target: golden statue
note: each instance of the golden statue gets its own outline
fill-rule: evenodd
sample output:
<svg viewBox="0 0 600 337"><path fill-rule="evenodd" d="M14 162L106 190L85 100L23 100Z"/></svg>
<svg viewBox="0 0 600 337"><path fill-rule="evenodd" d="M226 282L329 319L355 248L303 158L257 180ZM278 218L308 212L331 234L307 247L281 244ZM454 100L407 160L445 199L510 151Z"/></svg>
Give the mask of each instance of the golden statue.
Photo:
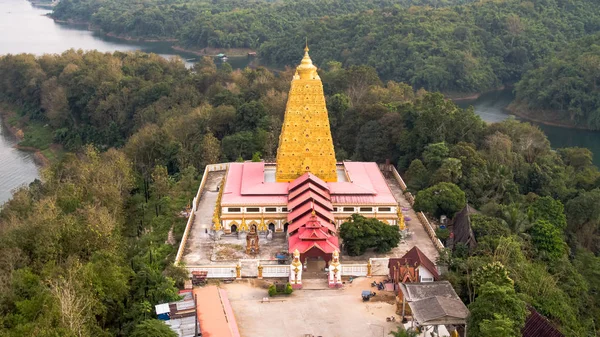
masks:
<svg viewBox="0 0 600 337"><path fill-rule="evenodd" d="M245 217L246 216L242 215L242 220L239 228L237 229L241 232L247 232L249 229L245 219Z"/></svg>
<svg viewBox="0 0 600 337"><path fill-rule="evenodd" d="M276 181L281 182L291 182L308 171L327 182L337 182L336 162L322 82L308 53L308 46L306 46L304 56L293 77L288 97L282 130L280 135L277 156Z"/></svg>
<svg viewBox="0 0 600 337"><path fill-rule="evenodd" d="M399 207L398 213L399 229L402 231L406 229L404 216Z"/></svg>

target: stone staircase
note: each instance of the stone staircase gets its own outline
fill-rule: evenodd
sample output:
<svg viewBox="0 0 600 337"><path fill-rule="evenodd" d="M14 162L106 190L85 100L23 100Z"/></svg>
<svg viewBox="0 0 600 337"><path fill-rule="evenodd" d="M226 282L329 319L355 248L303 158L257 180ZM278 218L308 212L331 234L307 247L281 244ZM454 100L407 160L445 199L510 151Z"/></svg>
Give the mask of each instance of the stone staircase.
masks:
<svg viewBox="0 0 600 337"><path fill-rule="evenodd" d="M312 279L308 279L304 278L304 274L303 272L302 286L302 290L327 290L331 289L328 286L327 278Z"/></svg>

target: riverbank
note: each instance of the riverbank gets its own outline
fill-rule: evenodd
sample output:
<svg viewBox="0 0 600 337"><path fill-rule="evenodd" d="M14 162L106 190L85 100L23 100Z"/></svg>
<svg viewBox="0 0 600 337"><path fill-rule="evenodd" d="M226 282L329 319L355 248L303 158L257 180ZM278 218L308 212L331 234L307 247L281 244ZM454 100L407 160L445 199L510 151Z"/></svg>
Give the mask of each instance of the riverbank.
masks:
<svg viewBox="0 0 600 337"><path fill-rule="evenodd" d="M50 165L52 161L60 157L63 152L62 146L58 144L48 143L46 149L41 149L35 146L31 146L27 144L22 144L27 142L26 137L33 131L28 131L26 126L23 127L17 126L17 115L14 111L14 109L5 104L0 104L0 117L3 128L9 132L10 137L14 138L17 142L13 147L19 150L33 153L34 162L41 167L46 167Z"/></svg>
<svg viewBox="0 0 600 337"><path fill-rule="evenodd" d="M134 37L127 35L121 35L110 32L106 33L100 28L95 26L91 23L85 21L67 20L62 20L52 17L52 12L45 15L56 23L65 25L82 26L87 30L95 32L100 33L108 37L120 40L132 42L157 43L155 42L171 42L173 43L178 41L178 39L172 38L154 38L152 39L148 38Z"/></svg>
<svg viewBox="0 0 600 337"><path fill-rule="evenodd" d="M577 125L571 121L561 118L558 112L538 109L531 109L525 106L525 103L519 102L516 100L510 104L506 108L507 111L523 120L534 122L540 124L565 128L572 129L599 132L600 130L596 130L583 126Z"/></svg>
<svg viewBox="0 0 600 337"><path fill-rule="evenodd" d="M210 47L198 49L187 49L178 45L174 45L170 47L176 51L181 52L188 53L200 56L216 56L220 54L224 54L230 57L240 57L247 56L251 53L256 53L256 50L248 48L212 48Z"/></svg>
<svg viewBox="0 0 600 337"><path fill-rule="evenodd" d="M462 101L475 100L481 97L482 95L499 91L505 90L509 87L503 85L502 86L489 90L480 92L470 93L443 93L445 97L453 101Z"/></svg>
<svg viewBox="0 0 600 337"><path fill-rule="evenodd" d="M215 48L209 47L197 49L190 49L174 44L180 40L173 38L150 38L134 37L127 35L117 34L110 32L105 32L100 28L95 26L91 23L83 21L67 20L60 20L52 17L51 13L46 15L56 23L66 25L85 26L87 30L99 33L111 38L131 42L151 43L166 42L173 43L170 47L175 51L183 53L187 53L199 56L216 56L220 54L224 54L231 57L238 57L247 56L250 54L256 55L257 51L250 48Z"/></svg>

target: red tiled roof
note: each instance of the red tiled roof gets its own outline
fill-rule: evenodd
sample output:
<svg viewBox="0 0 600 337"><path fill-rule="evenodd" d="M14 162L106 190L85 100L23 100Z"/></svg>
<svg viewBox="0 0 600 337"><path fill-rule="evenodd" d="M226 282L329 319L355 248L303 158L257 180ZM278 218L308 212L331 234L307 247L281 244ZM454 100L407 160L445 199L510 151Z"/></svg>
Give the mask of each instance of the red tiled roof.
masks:
<svg viewBox="0 0 600 337"><path fill-rule="evenodd" d="M305 226L305 225L311 221L312 214L310 213L309 213L291 222L288 226L288 233L292 233L301 227ZM327 228L330 232L336 232L335 225L328 220L320 217L318 213L316 213L317 218L320 220L320 225Z"/></svg>
<svg viewBox="0 0 600 337"><path fill-rule="evenodd" d="M221 202L223 206L270 205L284 205L301 193L300 190L309 189L305 182L312 184L312 190L335 204L370 205L396 205L395 199L376 163L358 162L344 162L343 164L349 181L332 182L326 183L314 175L307 173L291 183L285 182L265 182L265 163L243 162L245 163L230 163Z"/></svg>
<svg viewBox="0 0 600 337"><path fill-rule="evenodd" d="M288 200L293 200L299 195L308 190L310 190L317 193L323 197L328 199L330 198L330 194L328 190L323 189L317 185L312 183L307 183L297 188L293 191L288 194Z"/></svg>
<svg viewBox="0 0 600 337"><path fill-rule="evenodd" d="M300 205L304 203L309 201L313 201L317 203L330 211L333 211L333 207L330 200L324 198L320 195L310 190L306 190L305 192L298 196L294 199L288 202L287 208L292 210L297 208Z"/></svg>
<svg viewBox="0 0 600 337"><path fill-rule="evenodd" d="M317 185L326 190L330 189L329 188L326 182L325 182L316 176L309 172L307 172L293 181L289 184L289 191L292 191L298 187L304 184L308 181L308 182L312 182Z"/></svg>
<svg viewBox="0 0 600 337"><path fill-rule="evenodd" d="M326 254L331 254L339 248L338 237L329 233L335 233L334 218L332 212L333 209L329 195L326 197L319 193L315 193L313 189L317 190L323 187L323 191L327 191L327 185L322 181L311 174L307 173L290 183L290 191L294 190L301 190L305 192L296 194L292 198L291 191L288 200L288 209L291 210L287 218L290 223L288 230L289 236L288 243L290 253L297 249L302 255L313 249L316 249ZM309 186L313 184L317 185L317 188Z"/></svg>
<svg viewBox="0 0 600 337"><path fill-rule="evenodd" d="M439 280L439 275L436 268L434 263L430 260L425 255L419 248L415 246L404 255L400 258L389 258L388 269L394 266L403 265L415 266L416 267L422 266L426 269L433 275L435 280Z"/></svg>
<svg viewBox="0 0 600 337"><path fill-rule="evenodd" d="M318 249L325 253L330 254L339 249L338 237L330 236L327 240L312 241L314 240L301 240L298 235L294 235L289 237L289 252L293 252L297 248L301 254L303 254L314 248Z"/></svg>
<svg viewBox="0 0 600 337"><path fill-rule="evenodd" d="M529 308L530 314L527 318L524 326L522 330L522 337L564 337L564 335L555 328L549 320L540 314L532 307Z"/></svg>
<svg viewBox="0 0 600 337"><path fill-rule="evenodd" d="M332 214L331 211L323 207L318 204L311 201L311 202L304 204L288 213L287 220L292 223L301 217L305 214L310 212L314 210L318 214L323 218L328 220L335 221L335 219Z"/></svg>

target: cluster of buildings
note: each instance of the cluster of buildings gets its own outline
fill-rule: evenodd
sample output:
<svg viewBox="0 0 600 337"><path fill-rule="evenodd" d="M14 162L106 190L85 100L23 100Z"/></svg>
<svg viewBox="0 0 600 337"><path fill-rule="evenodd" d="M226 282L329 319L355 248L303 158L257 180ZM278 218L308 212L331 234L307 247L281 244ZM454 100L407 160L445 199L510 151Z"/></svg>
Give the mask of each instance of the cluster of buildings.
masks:
<svg viewBox="0 0 600 337"><path fill-rule="evenodd" d="M294 289L302 288L302 273L309 260L325 261L329 287L338 287L342 285L338 232L340 225L355 213L374 218L390 225L398 225L404 230L404 218L399 205L379 166L372 162L337 162L335 155L322 83L309 55L308 46L292 80L275 163L255 162L229 163L219 188L210 231L217 237L234 233L247 242L246 252L259 252L259 233L265 237L279 233L286 234L287 249L293 260L289 267L289 281ZM439 281L440 276L437 267L416 245L400 258L390 258L387 267L391 281L398 296L398 311L403 318L409 314L412 318L411 325L430 327L437 336L465 334L468 311L448 281ZM197 336L204 330L215 336L239 336L233 313L225 294L216 287L204 287L185 292L182 301L156 306L158 317L167 321L180 337ZM452 243L460 242L472 247L476 244L469 220L471 210L467 207L457 216ZM532 325L543 323L532 310ZM237 264L236 273L239 279L241 267ZM259 279L263 268L259 263ZM542 331L538 326L530 330Z"/></svg>

